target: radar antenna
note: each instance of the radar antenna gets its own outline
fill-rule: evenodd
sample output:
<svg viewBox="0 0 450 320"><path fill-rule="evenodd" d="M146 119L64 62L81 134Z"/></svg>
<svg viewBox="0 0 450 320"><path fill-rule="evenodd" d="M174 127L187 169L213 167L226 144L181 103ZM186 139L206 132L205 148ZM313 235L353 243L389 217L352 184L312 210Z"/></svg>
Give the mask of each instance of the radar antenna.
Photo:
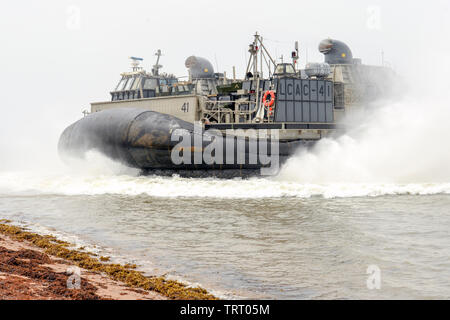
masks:
<svg viewBox="0 0 450 320"><path fill-rule="evenodd" d="M140 65L140 64L143 60L143 58L133 57L129 57L130 60L131 58L131 64L133 72L142 70L143 69Z"/></svg>
<svg viewBox="0 0 450 320"><path fill-rule="evenodd" d="M159 48L155 54L157 56L157 60L155 65L153 66L152 71L152 72L154 76L158 76L159 74L159 68L160 70L163 66L159 64L160 58L162 55L161 51Z"/></svg>

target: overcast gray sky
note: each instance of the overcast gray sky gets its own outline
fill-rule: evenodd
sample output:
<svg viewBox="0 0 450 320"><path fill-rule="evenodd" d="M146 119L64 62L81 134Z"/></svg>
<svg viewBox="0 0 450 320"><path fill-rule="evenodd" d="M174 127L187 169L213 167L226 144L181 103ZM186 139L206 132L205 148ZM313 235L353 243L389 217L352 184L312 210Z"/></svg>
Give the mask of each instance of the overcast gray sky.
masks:
<svg viewBox="0 0 450 320"><path fill-rule="evenodd" d="M408 72L414 63L427 62L422 50L440 37L444 43L449 37L449 1L432 0L428 1L357 0L287 1L283 0L271 1L136 1L86 1L76 0L22 1L5 2L0 13L1 114L3 119L0 129L1 161L6 162L6 153L26 147L32 150L45 148L54 149L59 133L68 125L82 116L81 111L89 108L89 102L109 99L109 92L117 82L121 72L129 69L128 57L132 55L144 58L144 67L149 71L155 60L154 53L159 47L163 52L162 63L165 71L182 76L187 74L184 65L185 58L193 54L207 58L222 71L230 72L234 64L240 76L245 68L247 47L255 31L262 34L270 51L275 55L288 57L296 40L300 42L301 62L305 61L306 49L310 61L323 61L322 56L317 51L317 45L323 39L329 37L345 41L350 45L355 56L370 64L380 64L382 49L388 61L400 72Z"/></svg>

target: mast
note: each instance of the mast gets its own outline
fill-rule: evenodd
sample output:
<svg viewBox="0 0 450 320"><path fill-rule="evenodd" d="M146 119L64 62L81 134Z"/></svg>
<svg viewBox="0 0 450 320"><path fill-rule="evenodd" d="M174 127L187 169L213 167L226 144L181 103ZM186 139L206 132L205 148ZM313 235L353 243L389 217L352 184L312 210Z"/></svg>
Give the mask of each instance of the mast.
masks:
<svg viewBox="0 0 450 320"><path fill-rule="evenodd" d="M163 66L159 64L160 58L162 55L161 51L159 48L155 54L157 56L157 60L155 65L154 65L152 69L152 73L154 76L158 76L159 74L159 68L160 70Z"/></svg>
<svg viewBox="0 0 450 320"><path fill-rule="evenodd" d="M249 51L250 55L246 70L245 79L251 79L256 82L255 89L255 104L257 111L255 119L256 123L262 121L264 114L264 108L262 104L262 89L260 84L263 77L263 62L265 61L269 71L269 77L273 76L271 75L271 64L273 65L275 71L276 64L275 62L265 47L263 43L263 38L256 32L254 36L254 40L249 46Z"/></svg>
<svg viewBox="0 0 450 320"><path fill-rule="evenodd" d="M252 78L255 78L258 74L258 69L262 67L263 61L266 61L267 66L269 70L269 78L271 75L271 65L276 66L276 62L269 53L263 43L263 38L256 32L254 36L254 41L249 45L249 49L250 57L247 65L245 78L251 78L247 76L250 71L254 72ZM258 53L260 53L260 59L258 59ZM261 66L258 66L260 62ZM262 77L262 74L259 76Z"/></svg>

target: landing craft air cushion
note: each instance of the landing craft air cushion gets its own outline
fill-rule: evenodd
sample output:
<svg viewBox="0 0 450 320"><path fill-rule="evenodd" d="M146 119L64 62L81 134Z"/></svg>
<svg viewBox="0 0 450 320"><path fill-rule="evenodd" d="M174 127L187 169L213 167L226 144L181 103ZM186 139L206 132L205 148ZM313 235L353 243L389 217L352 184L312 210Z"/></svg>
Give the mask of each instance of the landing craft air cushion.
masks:
<svg viewBox="0 0 450 320"><path fill-rule="evenodd" d="M123 73L117 86L111 93L111 101L91 103L91 112L85 112L85 117L68 127L61 135L58 148L64 159L67 155L81 157L89 150L96 150L113 159L146 172L165 175L175 173L185 176L243 176L273 173L284 162L301 148L308 148L321 139L335 133L339 128L339 122L347 114L384 96L388 96L392 90L395 74L389 67L363 65L360 59L354 59L351 49L343 42L330 39L323 40L318 48L325 57L325 63L307 63L305 69L296 69L299 57L298 44L292 54L292 63L276 63L267 50L260 35L256 34L249 48L250 56L244 79L228 78L222 73L215 73L212 64L206 59L194 56L187 58L185 64L189 71L189 80L181 81L174 75L158 72L162 67L159 63L161 52L157 52L157 61L150 74L140 67L141 58L132 57L132 71ZM265 78L263 64L269 72Z"/></svg>

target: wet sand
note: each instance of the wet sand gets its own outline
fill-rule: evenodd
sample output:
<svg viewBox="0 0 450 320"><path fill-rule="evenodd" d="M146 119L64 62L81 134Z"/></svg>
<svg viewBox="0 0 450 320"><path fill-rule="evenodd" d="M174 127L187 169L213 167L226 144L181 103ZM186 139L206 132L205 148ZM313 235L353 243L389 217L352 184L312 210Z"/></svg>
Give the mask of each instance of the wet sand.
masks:
<svg viewBox="0 0 450 320"><path fill-rule="evenodd" d="M154 292L130 288L126 284L112 280L104 274L80 268L80 287L72 289L68 288L67 281L76 287L76 280L70 281L69 277L73 275L71 268L74 264L64 259L51 257L41 249L26 243L14 240L3 234L0 238L0 299L5 300L102 300L154 300L167 299L160 294Z"/></svg>
<svg viewBox="0 0 450 320"><path fill-rule="evenodd" d="M4 219L0 225L0 300L144 300L189 299L196 300L217 299L203 289L188 287L181 283L159 277L149 277L135 270L136 266L130 265L122 265L106 263L108 259L104 257L96 257L81 250L70 249L71 244L58 240L51 236L44 236L29 232L19 227L14 226Z"/></svg>

